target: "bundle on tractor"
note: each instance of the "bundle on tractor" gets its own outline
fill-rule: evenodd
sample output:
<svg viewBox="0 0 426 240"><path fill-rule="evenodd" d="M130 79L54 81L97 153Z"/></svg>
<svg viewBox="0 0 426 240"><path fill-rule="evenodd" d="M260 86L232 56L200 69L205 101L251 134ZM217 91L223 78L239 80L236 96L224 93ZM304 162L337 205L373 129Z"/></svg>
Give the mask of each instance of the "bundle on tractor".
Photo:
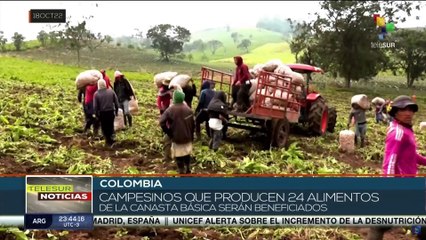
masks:
<svg viewBox="0 0 426 240"><path fill-rule="evenodd" d="M301 64L290 64L288 65L292 71L307 75L306 82L301 81L296 81L290 74L281 74L264 71L260 71L257 77L257 83L250 108L245 112L229 111L230 120L227 126L237 128L265 132L268 137L270 146L281 147L286 147L290 131L290 124L303 124L310 133L317 135L323 135L328 131L333 133L337 116L335 108L328 107L324 98L318 92L310 90L309 85L311 79L311 74L315 72L324 73L321 69L313 66ZM201 77L202 81L214 81L217 90L221 90L228 94L227 100L229 105L231 101L231 97L233 77L232 73L227 73L207 67L202 67L201 72Z"/></svg>

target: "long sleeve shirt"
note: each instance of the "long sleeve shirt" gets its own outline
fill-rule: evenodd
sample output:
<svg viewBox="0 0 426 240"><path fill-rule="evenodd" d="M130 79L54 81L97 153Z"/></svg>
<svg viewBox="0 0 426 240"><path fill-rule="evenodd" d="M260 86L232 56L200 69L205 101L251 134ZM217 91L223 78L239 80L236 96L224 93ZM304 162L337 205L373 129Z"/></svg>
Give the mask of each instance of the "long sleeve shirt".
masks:
<svg viewBox="0 0 426 240"><path fill-rule="evenodd" d="M95 94L93 106L95 112L98 116L100 112L113 111L117 114L119 108L119 104L118 99L115 93L112 89L99 89Z"/></svg>
<svg viewBox="0 0 426 240"><path fill-rule="evenodd" d="M383 174L417 174L417 164L426 165L426 157L420 155L417 151L417 146L415 136L412 128L403 125L394 120L390 125L387 132L385 150L383 166Z"/></svg>

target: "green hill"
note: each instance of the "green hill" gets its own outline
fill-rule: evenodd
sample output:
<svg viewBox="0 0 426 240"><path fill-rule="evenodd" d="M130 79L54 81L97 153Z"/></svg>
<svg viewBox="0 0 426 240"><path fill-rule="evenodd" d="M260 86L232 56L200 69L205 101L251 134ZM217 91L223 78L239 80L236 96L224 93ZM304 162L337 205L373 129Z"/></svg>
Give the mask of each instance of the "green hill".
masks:
<svg viewBox="0 0 426 240"><path fill-rule="evenodd" d="M217 40L222 42L224 46L218 49L214 55L212 53L208 47L205 51L204 54L200 51L193 51L189 53L192 54L194 62L208 62L214 60L224 59L229 58L236 55L243 55L245 51L237 47L242 39L248 39L251 41L251 45L248 50L251 51L262 46L266 44L275 43L282 43L286 41L282 34L262 29L253 28L245 29L231 29L228 32L226 28L217 28L193 33L191 38L191 42L195 41L199 39L203 40L203 42L207 42L211 40ZM236 44L231 36L231 34L235 32L239 34L239 40Z"/></svg>
<svg viewBox="0 0 426 240"><path fill-rule="evenodd" d="M270 60L275 59L279 59L285 63L292 63L295 61L295 57L291 52L288 43L283 42L279 43L271 43L265 44L257 48L249 52L251 53L240 55L244 58L245 63L252 67L253 66L258 63L264 63ZM233 58L231 57L229 58L219 59L210 62L214 63L224 63L233 64Z"/></svg>

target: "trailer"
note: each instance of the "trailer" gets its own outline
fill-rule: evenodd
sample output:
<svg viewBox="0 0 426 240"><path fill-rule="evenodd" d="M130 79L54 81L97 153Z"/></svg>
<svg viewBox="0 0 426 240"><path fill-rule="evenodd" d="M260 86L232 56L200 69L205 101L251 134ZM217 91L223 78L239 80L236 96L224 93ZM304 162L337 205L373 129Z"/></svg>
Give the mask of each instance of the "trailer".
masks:
<svg viewBox="0 0 426 240"><path fill-rule="evenodd" d="M324 135L327 130L334 131L337 114L334 108L329 108L320 94L315 92L310 92L309 87L310 73L315 72L323 72L320 68L302 64L287 65L294 71L302 73L308 73L308 77L306 87L303 83L294 81L289 75L276 74L271 72L261 71L258 77L257 85L255 88L255 96L249 109L244 112L238 112L231 109L228 113L230 120L227 126L236 128L263 132L267 134L270 146L281 147L286 147L290 132L290 124L296 124L301 123L308 126L308 131L318 135ZM201 81L211 81L215 82L215 89L224 91L227 95L227 102L229 106L232 100L231 95L232 90L233 74L203 66L201 70Z"/></svg>

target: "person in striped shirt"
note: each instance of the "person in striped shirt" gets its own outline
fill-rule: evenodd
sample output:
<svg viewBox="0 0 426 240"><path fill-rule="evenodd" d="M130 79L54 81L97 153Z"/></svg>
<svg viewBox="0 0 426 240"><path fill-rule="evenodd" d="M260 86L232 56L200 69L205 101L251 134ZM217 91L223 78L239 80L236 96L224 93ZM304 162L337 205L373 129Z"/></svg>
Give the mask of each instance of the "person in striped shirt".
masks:
<svg viewBox="0 0 426 240"><path fill-rule="evenodd" d="M412 128L414 115L418 110L418 105L408 96L403 95L397 97L393 102L389 114L393 119L388 128L387 132L383 165L383 175L401 175L401 177L407 177L407 175L416 176L418 169L418 165L426 165L426 158L418 153L416 139ZM376 227L370 229L368 240L382 240L385 232L391 229L391 227Z"/></svg>

